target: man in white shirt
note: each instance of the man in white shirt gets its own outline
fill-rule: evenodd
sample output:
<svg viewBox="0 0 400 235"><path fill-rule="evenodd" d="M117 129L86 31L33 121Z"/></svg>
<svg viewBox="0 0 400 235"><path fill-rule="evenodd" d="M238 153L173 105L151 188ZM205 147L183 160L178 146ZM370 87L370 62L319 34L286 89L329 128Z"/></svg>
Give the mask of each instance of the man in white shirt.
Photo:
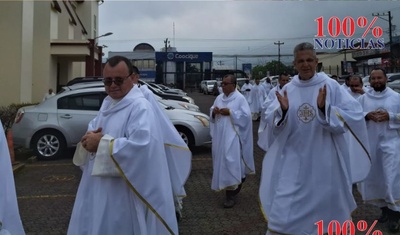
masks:
<svg viewBox="0 0 400 235"><path fill-rule="evenodd" d="M50 88L48 91L49 92L45 94L42 101L44 101L50 98L51 97L55 96L55 92L54 94L53 89Z"/></svg>

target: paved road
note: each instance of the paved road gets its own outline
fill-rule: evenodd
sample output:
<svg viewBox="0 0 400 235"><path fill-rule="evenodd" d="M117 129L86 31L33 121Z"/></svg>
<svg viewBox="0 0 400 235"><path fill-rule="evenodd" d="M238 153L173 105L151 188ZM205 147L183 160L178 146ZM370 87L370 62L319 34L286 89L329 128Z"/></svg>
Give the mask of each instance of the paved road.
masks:
<svg viewBox="0 0 400 235"><path fill-rule="evenodd" d="M186 186L188 197L184 199L183 217L179 225L180 234L185 235L255 235L264 234L268 226L261 213L258 198L258 190L260 181L261 165L264 152L255 145L254 153L256 168L256 174L248 177L234 208L225 210L222 206L224 199L224 192L215 192L210 189L212 171L211 146L205 146L192 149L193 155L192 170ZM81 174L79 169L71 164L71 153L66 153L65 158L56 161L27 163L25 168L15 174L15 178L20 211L25 230L28 235L49 235L66 234L68 224ZM355 192L355 196L359 206L353 214L354 223L365 219L371 226L373 221L379 214L379 209L361 204L359 195ZM216 97L195 92L188 95L193 97L203 112L208 114L208 109ZM253 131L255 139L257 138L256 131L259 123L254 122ZM391 234L384 230L384 226L377 224L374 229L381 229L386 234ZM356 233L360 235L367 233L365 231Z"/></svg>

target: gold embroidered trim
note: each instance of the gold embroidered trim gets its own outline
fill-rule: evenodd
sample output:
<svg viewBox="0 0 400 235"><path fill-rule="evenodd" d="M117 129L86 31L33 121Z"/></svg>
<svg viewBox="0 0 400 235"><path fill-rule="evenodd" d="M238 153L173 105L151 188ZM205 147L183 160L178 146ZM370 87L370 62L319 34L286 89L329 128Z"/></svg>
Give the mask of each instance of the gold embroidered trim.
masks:
<svg viewBox="0 0 400 235"><path fill-rule="evenodd" d="M146 200L143 196L139 194L139 193L134 187L128 179L122 170L119 164L116 160L112 154L114 140L113 138L110 142L110 156L118 170L120 175L124 180L127 185L134 193L156 216L166 228L169 232L170 234L174 234L172 230L165 221L159 214Z"/></svg>
<svg viewBox="0 0 400 235"><path fill-rule="evenodd" d="M170 147L177 148L183 150L190 151L190 149L186 147L175 145L165 143L164 145Z"/></svg>
<svg viewBox="0 0 400 235"><path fill-rule="evenodd" d="M234 125L233 119L231 115L229 116L230 118L230 122L231 120L232 127L239 139L239 142L241 151L242 153L243 148L242 143L240 137L240 136L237 131ZM243 154L241 153L240 155L242 160L244 163L246 168L252 173L253 173L253 172L246 162L244 158L243 159Z"/></svg>

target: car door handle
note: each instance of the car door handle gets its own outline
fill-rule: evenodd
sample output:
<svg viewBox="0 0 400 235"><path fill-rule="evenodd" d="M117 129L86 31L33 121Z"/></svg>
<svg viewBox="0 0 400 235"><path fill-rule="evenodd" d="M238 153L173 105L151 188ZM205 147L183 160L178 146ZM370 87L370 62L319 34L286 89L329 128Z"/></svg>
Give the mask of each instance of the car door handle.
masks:
<svg viewBox="0 0 400 235"><path fill-rule="evenodd" d="M60 118L69 119L73 118L72 117L71 115L67 114L66 115L60 116Z"/></svg>

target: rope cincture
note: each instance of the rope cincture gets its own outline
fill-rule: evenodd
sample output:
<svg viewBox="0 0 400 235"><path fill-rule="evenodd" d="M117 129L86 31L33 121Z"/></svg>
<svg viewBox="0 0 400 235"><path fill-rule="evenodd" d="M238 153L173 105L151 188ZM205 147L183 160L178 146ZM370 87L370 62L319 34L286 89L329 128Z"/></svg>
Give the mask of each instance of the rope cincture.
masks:
<svg viewBox="0 0 400 235"><path fill-rule="evenodd" d="M354 137L361 146L366 153L368 158L369 158L369 161L372 162L372 160L368 151L366 148L354 132L351 128L347 123L343 117L343 116L339 115L341 114L336 111L338 110L335 110L335 113L338 118L343 122L346 127Z"/></svg>

